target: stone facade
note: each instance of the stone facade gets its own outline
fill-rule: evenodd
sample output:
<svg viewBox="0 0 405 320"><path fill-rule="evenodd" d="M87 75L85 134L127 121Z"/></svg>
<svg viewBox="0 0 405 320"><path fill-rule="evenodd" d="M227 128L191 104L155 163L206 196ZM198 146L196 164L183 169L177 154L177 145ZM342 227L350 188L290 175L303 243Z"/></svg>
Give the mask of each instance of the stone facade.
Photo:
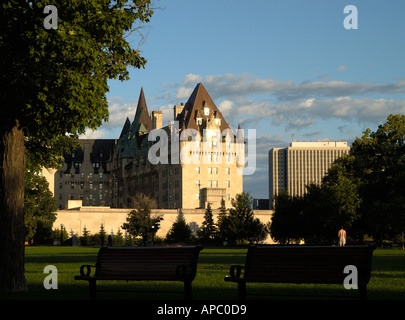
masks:
<svg viewBox="0 0 405 320"><path fill-rule="evenodd" d="M106 164L110 156L110 152L116 140L97 139L99 140L78 140L79 147L71 153L65 153L64 156L65 161L63 167L56 170L52 185L50 182L50 187L53 192L57 200L58 209L66 209L69 200L79 201L83 206L109 206L111 202L111 174L108 172ZM53 181L49 178L48 181Z"/></svg>
<svg viewBox="0 0 405 320"><path fill-rule="evenodd" d="M68 201L82 201L82 206L103 206L115 208L132 208L132 199L139 192L150 195L156 200L159 209L183 209L205 208L209 202L213 208L219 208L222 197L227 207L231 207L231 199L243 192L244 142L240 129L234 134L203 85L199 82L185 105L176 105L173 109L173 122L169 122L167 126L162 126L162 112L156 110L149 113L142 88L134 118L132 122L127 118L118 139L79 140L79 148L73 152L64 154L65 163L55 174L54 185L54 193L58 200L58 207L62 209L67 208Z"/></svg>
<svg viewBox="0 0 405 320"><path fill-rule="evenodd" d="M121 134L114 147L113 156L107 165L108 171L112 173L112 207L117 208L131 207L131 199L138 191L151 195L157 202L158 208L205 208L209 201L213 207L219 207L220 202L223 197L227 206L231 206L231 199L243 191L243 182L242 169L244 165L244 142L240 135L234 134L218 109L201 83L196 86L186 105L176 105L173 109L174 122L162 127L161 113L153 112L149 115L143 90L141 92L135 116L132 123L127 119Z"/></svg>

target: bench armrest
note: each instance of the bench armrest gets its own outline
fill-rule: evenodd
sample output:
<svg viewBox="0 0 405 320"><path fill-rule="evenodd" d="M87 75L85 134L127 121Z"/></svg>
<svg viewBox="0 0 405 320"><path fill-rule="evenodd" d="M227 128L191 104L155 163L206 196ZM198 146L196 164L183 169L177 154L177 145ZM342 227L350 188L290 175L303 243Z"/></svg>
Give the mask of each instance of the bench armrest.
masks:
<svg viewBox="0 0 405 320"><path fill-rule="evenodd" d="M230 268L230 277L233 278L240 278L242 268L243 270L244 268L244 266L240 265L232 265ZM235 268L236 270L236 275L235 272Z"/></svg>
<svg viewBox="0 0 405 320"><path fill-rule="evenodd" d="M92 266L93 267L97 267L93 265L82 265L80 268L80 275L83 276L87 277L90 276ZM85 267L86 269L86 274L84 271Z"/></svg>

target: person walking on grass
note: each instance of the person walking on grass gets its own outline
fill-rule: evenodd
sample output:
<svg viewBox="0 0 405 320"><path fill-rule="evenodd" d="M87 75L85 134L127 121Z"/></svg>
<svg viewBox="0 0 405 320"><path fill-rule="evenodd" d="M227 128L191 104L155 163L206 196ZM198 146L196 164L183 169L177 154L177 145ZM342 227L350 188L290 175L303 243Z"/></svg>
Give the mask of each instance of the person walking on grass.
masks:
<svg viewBox="0 0 405 320"><path fill-rule="evenodd" d="M346 242L346 232L343 228L343 227L339 230L338 234L339 242L339 246L345 246Z"/></svg>

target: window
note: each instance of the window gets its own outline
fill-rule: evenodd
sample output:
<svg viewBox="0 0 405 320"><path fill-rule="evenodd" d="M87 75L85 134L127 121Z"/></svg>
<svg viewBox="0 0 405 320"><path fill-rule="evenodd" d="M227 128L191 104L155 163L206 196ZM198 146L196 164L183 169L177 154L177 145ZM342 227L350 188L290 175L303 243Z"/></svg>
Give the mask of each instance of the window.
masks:
<svg viewBox="0 0 405 320"><path fill-rule="evenodd" d="M196 180L196 186L199 187L200 185L200 180Z"/></svg>
<svg viewBox="0 0 405 320"><path fill-rule="evenodd" d="M198 201L199 197L199 193L196 193L196 198Z"/></svg>
<svg viewBox="0 0 405 320"><path fill-rule="evenodd" d="M226 194L226 200L230 200L230 194Z"/></svg>
<svg viewBox="0 0 405 320"><path fill-rule="evenodd" d="M213 169L213 174L218 174L218 169L219 168L215 167Z"/></svg>
<svg viewBox="0 0 405 320"><path fill-rule="evenodd" d="M228 179L226 182L226 187L229 188L230 188L230 182Z"/></svg>
<svg viewBox="0 0 405 320"><path fill-rule="evenodd" d="M103 198L102 194L99 194L99 200L102 200Z"/></svg>
<svg viewBox="0 0 405 320"><path fill-rule="evenodd" d="M204 115L208 116L209 114L209 108L208 107L204 107Z"/></svg>
<svg viewBox="0 0 405 320"><path fill-rule="evenodd" d="M91 193L89 196L90 201L91 200L93 199L93 195Z"/></svg>
<svg viewBox="0 0 405 320"><path fill-rule="evenodd" d="M202 118L196 118L196 121L197 125L202 125Z"/></svg>
<svg viewBox="0 0 405 320"><path fill-rule="evenodd" d="M93 188L93 184L91 182L89 185L89 189L92 190Z"/></svg>
<svg viewBox="0 0 405 320"><path fill-rule="evenodd" d="M208 169L208 174L212 174L212 168L210 166Z"/></svg>
<svg viewBox="0 0 405 320"><path fill-rule="evenodd" d="M230 168L225 168L225 173L228 175L230 175Z"/></svg>
<svg viewBox="0 0 405 320"><path fill-rule="evenodd" d="M103 188L103 184L101 183L99 183L99 189L102 189Z"/></svg>
<svg viewBox="0 0 405 320"><path fill-rule="evenodd" d="M212 187L212 181L210 180L208 180L208 187Z"/></svg>
<svg viewBox="0 0 405 320"><path fill-rule="evenodd" d="M103 177L103 173L101 171L99 174L99 178L102 179Z"/></svg>
<svg viewBox="0 0 405 320"><path fill-rule="evenodd" d="M212 187L213 186L214 187L218 187L218 182L219 181L215 180L214 179Z"/></svg>
<svg viewBox="0 0 405 320"><path fill-rule="evenodd" d="M196 173L199 174L200 172L200 167L196 167Z"/></svg>

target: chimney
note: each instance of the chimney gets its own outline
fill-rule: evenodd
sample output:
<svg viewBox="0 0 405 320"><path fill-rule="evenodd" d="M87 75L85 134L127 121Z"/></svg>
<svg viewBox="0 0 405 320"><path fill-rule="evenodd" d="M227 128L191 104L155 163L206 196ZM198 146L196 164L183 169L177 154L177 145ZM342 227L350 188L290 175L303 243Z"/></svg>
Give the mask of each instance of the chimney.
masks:
<svg viewBox="0 0 405 320"><path fill-rule="evenodd" d="M162 126L162 111L152 111L151 115L152 125L152 129L160 129Z"/></svg>
<svg viewBox="0 0 405 320"><path fill-rule="evenodd" d="M182 112L184 107L184 106L182 102L181 105L175 105L173 109L174 109L174 121L176 121L178 115Z"/></svg>

